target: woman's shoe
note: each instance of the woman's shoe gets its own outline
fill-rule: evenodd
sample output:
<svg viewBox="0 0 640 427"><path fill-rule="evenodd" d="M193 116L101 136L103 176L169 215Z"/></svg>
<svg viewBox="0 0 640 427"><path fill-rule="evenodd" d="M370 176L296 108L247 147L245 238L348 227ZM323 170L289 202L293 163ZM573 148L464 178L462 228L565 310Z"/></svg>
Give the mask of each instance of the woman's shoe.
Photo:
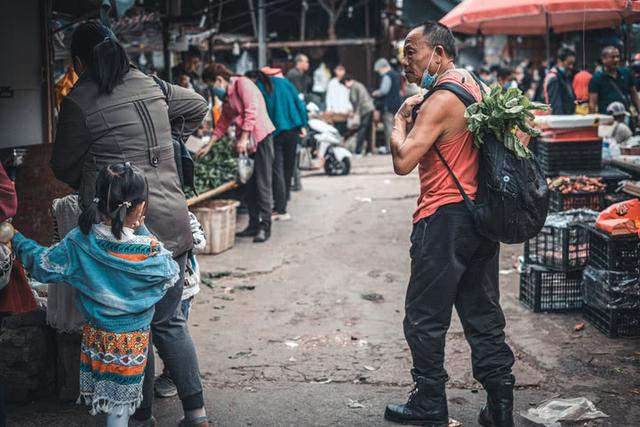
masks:
<svg viewBox="0 0 640 427"><path fill-rule="evenodd" d="M244 238L245 237L254 237L257 235L258 231L258 227L249 225L245 230L244 230L240 232L236 233L236 237Z"/></svg>
<svg viewBox="0 0 640 427"><path fill-rule="evenodd" d="M260 226L257 233L254 238L253 241L255 243L262 243L267 241L270 237L270 227L268 226Z"/></svg>

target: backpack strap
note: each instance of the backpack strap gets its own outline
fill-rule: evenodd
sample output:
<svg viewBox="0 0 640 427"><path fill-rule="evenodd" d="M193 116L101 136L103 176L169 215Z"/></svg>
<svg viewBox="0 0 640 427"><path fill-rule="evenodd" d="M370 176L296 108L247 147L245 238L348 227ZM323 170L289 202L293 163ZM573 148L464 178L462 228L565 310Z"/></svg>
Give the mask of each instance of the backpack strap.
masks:
<svg viewBox="0 0 640 427"><path fill-rule="evenodd" d="M423 103L434 93L440 90L446 90L451 92L467 107L477 102L474 96L461 86L457 84L449 82L445 82L436 86L432 89L423 97L422 101L414 106L412 113L413 120L415 121L419 110ZM432 145L437 155L446 168L453 180L457 188L462 196L466 206L471 212L475 208L475 204L473 200L470 199L456 175L444 157L436 144ZM474 73L470 73L482 91L484 94L484 87L482 83Z"/></svg>

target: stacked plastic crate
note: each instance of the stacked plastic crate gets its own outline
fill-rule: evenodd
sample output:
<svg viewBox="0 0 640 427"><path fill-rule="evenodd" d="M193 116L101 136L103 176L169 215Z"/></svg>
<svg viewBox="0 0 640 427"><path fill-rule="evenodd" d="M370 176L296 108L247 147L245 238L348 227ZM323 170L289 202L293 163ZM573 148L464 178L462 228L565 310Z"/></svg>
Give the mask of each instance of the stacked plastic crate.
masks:
<svg viewBox="0 0 640 427"><path fill-rule="evenodd" d="M533 150L544 174L550 178L565 176L573 177L584 176L601 179L608 186L606 191L564 193L553 191L550 196L550 207L552 211L563 211L573 209L590 209L598 211L606 207L613 202L620 201L620 196L616 193L618 184L621 180L628 179L629 175L619 169L608 166L603 167L602 160L602 140L598 134L598 126L602 124L610 124L612 120L611 116L589 115L587 116L542 116L536 119L537 126L542 129L542 134L533 145Z"/></svg>
<svg viewBox="0 0 640 427"><path fill-rule="evenodd" d="M521 303L535 312L554 312L577 311L582 308L582 296L581 289L582 273L587 263L588 251L588 230L581 225L586 224L593 224L597 216L597 211L582 209L555 213L549 215L544 226L539 234L525 243L524 252L524 262L521 266L519 296Z"/></svg>
<svg viewBox="0 0 640 427"><path fill-rule="evenodd" d="M588 226L584 228L588 236L588 264L584 272L582 287L582 294L584 306L583 311L584 317L592 324L610 338L640 336L640 241L637 235L630 235L612 236L592 226Z"/></svg>

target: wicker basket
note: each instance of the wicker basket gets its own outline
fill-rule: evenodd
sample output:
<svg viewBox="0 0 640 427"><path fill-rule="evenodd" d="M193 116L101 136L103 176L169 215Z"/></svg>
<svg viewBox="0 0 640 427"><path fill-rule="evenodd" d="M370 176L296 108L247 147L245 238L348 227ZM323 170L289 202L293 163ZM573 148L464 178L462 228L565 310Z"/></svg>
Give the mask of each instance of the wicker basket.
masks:
<svg viewBox="0 0 640 427"><path fill-rule="evenodd" d="M207 242L205 249L200 253L204 254L218 254L233 247L235 243L236 221L236 209L239 204L236 200L210 200L192 207L192 210L202 225Z"/></svg>

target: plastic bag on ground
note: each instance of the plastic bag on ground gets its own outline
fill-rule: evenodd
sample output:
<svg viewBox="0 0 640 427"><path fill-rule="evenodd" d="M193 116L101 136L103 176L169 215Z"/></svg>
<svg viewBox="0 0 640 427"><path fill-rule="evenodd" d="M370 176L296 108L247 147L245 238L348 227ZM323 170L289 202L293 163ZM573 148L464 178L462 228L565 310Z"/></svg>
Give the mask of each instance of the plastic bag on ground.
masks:
<svg viewBox="0 0 640 427"><path fill-rule="evenodd" d="M598 410L592 402L582 396L578 398L566 399L555 398L544 402L535 408L531 408L527 411L520 414L525 419L546 427L562 427L562 422L576 422L592 420L594 419L608 417L608 415Z"/></svg>

